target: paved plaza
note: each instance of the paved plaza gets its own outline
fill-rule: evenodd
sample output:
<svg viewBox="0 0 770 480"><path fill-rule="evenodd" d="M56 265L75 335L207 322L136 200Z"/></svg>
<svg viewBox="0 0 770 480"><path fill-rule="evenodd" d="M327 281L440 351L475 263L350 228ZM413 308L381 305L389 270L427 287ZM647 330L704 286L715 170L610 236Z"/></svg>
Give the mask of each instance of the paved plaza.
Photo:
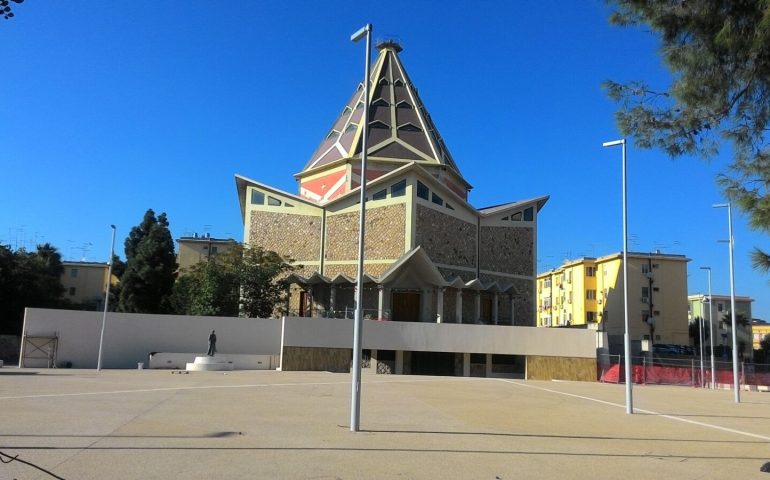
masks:
<svg viewBox="0 0 770 480"><path fill-rule="evenodd" d="M0 451L51 472L54 476L18 461L0 464L0 479L253 479L257 478L368 479L452 478L483 479L550 478L567 479L683 479L770 478L759 470L770 458L770 393L743 392L741 405L734 404L733 392L703 390L686 387L636 386L634 392L636 415L625 414L624 385L447 377L363 375L361 432L350 433L350 375L316 372L239 371L180 374L156 370L40 370L0 368Z"/></svg>

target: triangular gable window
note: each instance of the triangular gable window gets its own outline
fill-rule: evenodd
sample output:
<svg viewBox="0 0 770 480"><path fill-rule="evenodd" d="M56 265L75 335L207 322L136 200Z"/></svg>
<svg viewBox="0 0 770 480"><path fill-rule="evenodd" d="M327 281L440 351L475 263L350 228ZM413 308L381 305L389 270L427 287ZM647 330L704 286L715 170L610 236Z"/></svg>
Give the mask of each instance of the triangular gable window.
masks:
<svg viewBox="0 0 770 480"><path fill-rule="evenodd" d="M412 109L414 107L405 100L401 100L403 101L398 102L396 106L397 108Z"/></svg>
<svg viewBox="0 0 770 480"><path fill-rule="evenodd" d="M396 79L393 84L395 85L393 86L404 86L404 82L399 78L400 79Z"/></svg>
<svg viewBox="0 0 770 480"><path fill-rule="evenodd" d="M341 133L335 130L331 130L325 139L330 140L338 138L340 134Z"/></svg>
<svg viewBox="0 0 770 480"><path fill-rule="evenodd" d="M344 133L348 133L353 132L357 129L358 125L354 123L352 123L348 125L349 126L345 129Z"/></svg>
<svg viewBox="0 0 770 480"><path fill-rule="evenodd" d="M375 120L369 124L371 128L387 129L391 128L388 125L383 122L379 120Z"/></svg>
<svg viewBox="0 0 770 480"><path fill-rule="evenodd" d="M352 110L349 106L345 106L341 115L342 116L349 116L352 111Z"/></svg>
<svg viewBox="0 0 770 480"><path fill-rule="evenodd" d="M382 77L379 81L378 83L381 85L388 85L389 83L387 79L388 78Z"/></svg>
<svg viewBox="0 0 770 480"><path fill-rule="evenodd" d="M377 98L372 104L372 106L378 107L382 106L386 107L389 106L389 103L385 100L382 98Z"/></svg>
<svg viewBox="0 0 770 480"><path fill-rule="evenodd" d="M422 131L420 128L410 122L409 122L398 127L398 130L403 131L414 131L418 132Z"/></svg>

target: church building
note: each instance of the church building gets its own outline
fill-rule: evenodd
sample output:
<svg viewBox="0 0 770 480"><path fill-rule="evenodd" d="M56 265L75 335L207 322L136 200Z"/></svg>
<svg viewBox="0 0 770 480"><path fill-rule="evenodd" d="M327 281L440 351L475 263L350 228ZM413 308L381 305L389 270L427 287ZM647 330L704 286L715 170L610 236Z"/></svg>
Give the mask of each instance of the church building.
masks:
<svg viewBox="0 0 770 480"><path fill-rule="evenodd" d="M377 44L379 53L371 72L369 125L363 125L364 89L362 82L339 113L327 135L297 175L298 193L288 193L247 177L235 175L244 226L244 242L287 256L299 268L289 277L286 316L353 318L357 270L362 134L368 128L368 152L366 181L364 318L393 321L535 326L536 251L538 214L548 199L547 195L478 209L469 203L470 183L464 178L399 58L401 47L391 40Z"/></svg>

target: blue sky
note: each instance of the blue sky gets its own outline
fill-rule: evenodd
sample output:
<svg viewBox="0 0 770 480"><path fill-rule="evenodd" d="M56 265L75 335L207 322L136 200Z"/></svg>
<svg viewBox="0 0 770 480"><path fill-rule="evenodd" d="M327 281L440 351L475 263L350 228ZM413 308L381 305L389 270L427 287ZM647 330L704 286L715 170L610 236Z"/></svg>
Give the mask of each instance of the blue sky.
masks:
<svg viewBox="0 0 770 480"><path fill-rule="evenodd" d="M397 38L405 48L400 57L466 179L474 186L470 199L477 208L546 194L551 197L539 216L538 271L555 267L564 259L608 254L621 250L620 149L602 149L602 142L619 138L613 117L615 107L600 88L601 81L643 79L662 89L671 79L656 54L657 40L643 29L622 29L608 25L609 10L602 0L526 2L447 2L175 1L143 2L114 0L107 2L70 2L54 8L49 1L13 4L17 16L0 24L2 78L0 93L0 242L17 247L48 241L59 248L66 259L107 261L112 223L118 225L117 253L132 226L138 224L147 208L168 214L174 237L203 233L242 240L242 224L233 176L238 173L296 194L295 173L301 170L363 75L363 45L350 43L349 35L368 22L374 24L374 38ZM726 164L727 156L707 162L694 158L670 159L659 152L638 150L631 142L628 154L630 250L686 254L690 258L688 284L691 294L706 290L705 264L713 268L713 293L729 294L727 243L727 213L710 207L724 200L713 178ZM745 217L734 211L736 294L754 297L754 316L770 320L769 277L752 271L748 255L754 246L767 245L767 236L747 230Z"/></svg>

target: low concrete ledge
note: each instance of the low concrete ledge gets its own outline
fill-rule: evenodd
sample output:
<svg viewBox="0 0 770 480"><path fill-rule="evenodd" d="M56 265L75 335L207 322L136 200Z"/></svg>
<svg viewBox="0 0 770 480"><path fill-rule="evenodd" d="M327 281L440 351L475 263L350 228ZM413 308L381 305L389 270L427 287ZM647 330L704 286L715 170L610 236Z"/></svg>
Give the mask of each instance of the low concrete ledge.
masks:
<svg viewBox="0 0 770 480"><path fill-rule="evenodd" d="M278 368L280 355L261 355L239 354L223 354L216 357L232 364L235 370L265 370ZM182 370L186 369L188 363L194 363L196 357L205 357L206 353L185 353L163 352L150 353L149 364L149 369L177 369Z"/></svg>

